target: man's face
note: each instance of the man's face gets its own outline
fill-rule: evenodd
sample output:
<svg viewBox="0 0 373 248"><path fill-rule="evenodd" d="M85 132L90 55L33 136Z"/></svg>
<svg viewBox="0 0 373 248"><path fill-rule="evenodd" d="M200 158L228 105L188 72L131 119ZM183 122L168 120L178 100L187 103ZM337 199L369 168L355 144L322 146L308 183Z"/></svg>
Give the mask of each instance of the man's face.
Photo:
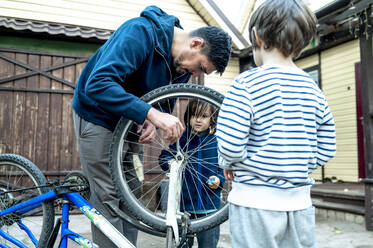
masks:
<svg viewBox="0 0 373 248"><path fill-rule="evenodd" d="M194 77L196 77L203 73L209 74L216 70L212 63L208 60L207 56L200 53L200 49L202 49L198 46L188 46L188 48L183 50L179 55L179 56L174 59L174 65L176 69L177 72L181 74L187 73L191 73Z"/></svg>

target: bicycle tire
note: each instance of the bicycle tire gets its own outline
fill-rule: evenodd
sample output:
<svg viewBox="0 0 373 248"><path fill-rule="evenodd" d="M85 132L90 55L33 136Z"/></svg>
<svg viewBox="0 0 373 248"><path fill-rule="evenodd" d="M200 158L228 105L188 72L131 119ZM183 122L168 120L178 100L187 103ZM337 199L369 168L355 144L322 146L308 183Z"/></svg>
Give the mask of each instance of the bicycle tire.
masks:
<svg viewBox="0 0 373 248"><path fill-rule="evenodd" d="M129 185L132 179L128 179L128 173L133 170L133 166L128 168L122 168L125 145L132 142L126 141L128 135L135 135L132 131L134 123L122 117L117 125L113 136L113 140L110 149L110 166L112 179L115 187L123 203L132 216L156 230L163 232L167 232L167 227L164 215L160 214L158 205L153 209L144 203L144 199L139 199L139 192L133 192L133 185ZM181 102L187 98L205 102L219 108L224 98L224 96L216 91L204 86L193 84L176 84L162 87L154 90L143 96L141 99L150 104L163 110L161 106L169 104L172 99L174 104L177 101ZM189 219L187 234L195 233L207 230L226 221L228 217L228 204L226 204L226 197L231 187L230 182L225 182L224 191L223 196L225 193L224 205L215 212L207 215L201 218ZM151 176L151 170L157 170L159 173L159 165L154 165L145 176ZM154 185L154 188L157 188L159 193L160 185ZM145 182L141 196L141 198L144 194ZM144 150L146 150L146 145L141 144ZM165 175L161 175L157 180L160 178L165 178ZM146 158L144 157L143 162L146 163Z"/></svg>
<svg viewBox="0 0 373 248"><path fill-rule="evenodd" d="M10 190L46 185L47 182L45 177L35 164L20 155L12 154L0 154L0 189L4 194L0 194L0 210L3 210L12 206L30 199L36 196L47 192L49 189L45 187L41 187L18 192L4 193ZM0 222L1 230L20 240L30 248L32 244L31 240L27 241L24 237L26 237L24 232L18 232L18 227L16 223L17 219L22 219L23 224L29 227L35 237L38 241L37 247L41 248L46 247L49 237L53 229L55 216L53 199L43 202L41 207L35 209L22 215L18 215L10 214L0 217ZM0 242L3 244L14 244L0 237ZM39 214L42 214L42 218L38 217Z"/></svg>

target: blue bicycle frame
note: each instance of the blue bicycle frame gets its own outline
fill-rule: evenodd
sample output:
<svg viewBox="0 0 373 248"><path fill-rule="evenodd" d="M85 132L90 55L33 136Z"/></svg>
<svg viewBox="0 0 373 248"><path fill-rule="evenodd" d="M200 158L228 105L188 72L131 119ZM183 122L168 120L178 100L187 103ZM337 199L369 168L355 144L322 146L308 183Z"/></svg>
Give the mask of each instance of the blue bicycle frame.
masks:
<svg viewBox="0 0 373 248"><path fill-rule="evenodd" d="M82 247L89 248L94 248L95 246L91 241L74 232L69 229L69 206L70 202L77 206L79 210L93 222L111 241L119 247L130 248L135 248L120 232L81 196L77 193L65 193L61 195L63 200L62 211L61 240L59 248L67 248L68 239L72 240ZM56 198L57 194L52 190L44 194L43 194L24 202L11 207L0 212L0 217L12 213L16 212L19 214L23 214L36 208L41 205L43 201ZM28 248L23 243L6 233L0 230L0 236L21 248ZM19 220L18 223L19 227L27 234L36 247L38 241L37 241L30 229ZM8 246L0 243L0 248L11 248Z"/></svg>

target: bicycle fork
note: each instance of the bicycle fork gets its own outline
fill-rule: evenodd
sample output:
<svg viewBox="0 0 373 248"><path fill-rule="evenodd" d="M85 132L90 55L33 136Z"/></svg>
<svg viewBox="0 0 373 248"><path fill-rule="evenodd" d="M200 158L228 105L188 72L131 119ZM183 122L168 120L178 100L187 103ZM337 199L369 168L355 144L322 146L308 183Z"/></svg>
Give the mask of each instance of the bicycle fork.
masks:
<svg viewBox="0 0 373 248"><path fill-rule="evenodd" d="M182 218L182 213L180 213L180 201L182 182L182 173L184 169L186 164L184 156L179 150L176 155L175 159L171 160L169 164L170 168L170 172L168 174L169 178L168 201L167 206L166 221L166 225L172 227L173 232L177 246L180 242L179 237L178 223L177 220Z"/></svg>

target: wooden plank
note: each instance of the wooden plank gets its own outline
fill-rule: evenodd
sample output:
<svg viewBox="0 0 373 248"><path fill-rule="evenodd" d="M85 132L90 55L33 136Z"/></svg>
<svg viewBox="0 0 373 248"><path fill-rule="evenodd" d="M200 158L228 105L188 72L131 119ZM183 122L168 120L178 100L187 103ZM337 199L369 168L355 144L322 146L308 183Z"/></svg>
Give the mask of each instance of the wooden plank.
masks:
<svg viewBox="0 0 373 248"><path fill-rule="evenodd" d="M24 143L24 154L33 161L35 161L35 143L37 131L37 120L38 98L38 93L30 92L25 92L25 110ZM32 66L36 68L40 68L40 56L30 54L28 57L28 65ZM39 85L38 81L40 76L36 75L27 78L27 88L37 88Z"/></svg>
<svg viewBox="0 0 373 248"><path fill-rule="evenodd" d="M14 116L12 125L14 127L12 135L13 135L13 147L12 152L27 157L24 153L23 149L24 133L24 127L25 105L25 93L21 92L15 92L14 95L14 113L13 111ZM23 63L27 63L27 55L23 54L16 54L15 59ZM14 86L19 87L26 87L26 79L21 79L14 82ZM15 70L15 75L21 74L26 72L25 68L16 65Z"/></svg>
<svg viewBox="0 0 373 248"><path fill-rule="evenodd" d="M72 132L72 137L70 145L71 147L72 159L71 161L73 170L82 170L80 163L79 156L77 148L77 142L75 134L73 119L72 117L73 113L72 105L71 105L70 105L71 113L71 121L70 128ZM74 76L72 81L75 85L80 74L78 74L77 70L77 66L76 64L72 66L72 72ZM71 96L71 104L72 104L72 101L73 96Z"/></svg>
<svg viewBox="0 0 373 248"><path fill-rule="evenodd" d="M0 91L0 149L0 153L8 153L12 152L12 148L13 144L12 141L13 127L12 123L13 115L13 105L14 101L13 100L14 92ZM8 62L0 59L0 78L5 78L13 76L15 73L15 68L14 64ZM15 53L10 53L2 52L3 55L13 58L15 58ZM1 85L4 87L12 87L14 82L9 82Z"/></svg>
<svg viewBox="0 0 373 248"><path fill-rule="evenodd" d="M50 107L50 103L51 93L39 93L38 99L38 103L37 120L38 131L36 135L35 148L35 162L42 171L48 170L48 165L50 150L49 129ZM48 77L40 76L39 81L39 87L42 89L51 89L51 81ZM52 60L51 56L40 56L40 68L44 68L48 67L52 65Z"/></svg>
<svg viewBox="0 0 373 248"><path fill-rule="evenodd" d="M65 170L80 169L75 167L72 163L72 148L73 150L72 144L75 139L74 129L72 117L72 110L71 106L72 102L72 95L63 94L62 99L62 116L61 131L62 133L61 138L60 161L60 166ZM72 65L63 69L63 76L66 81L74 82L75 78L75 69ZM70 86L63 85L63 90L73 90ZM63 62L67 62L73 60L72 58L65 58Z"/></svg>
<svg viewBox="0 0 373 248"><path fill-rule="evenodd" d="M78 148L75 136L74 134L73 144L72 142L73 156L72 163L75 169L81 170L81 166L79 156ZM76 82L78 79L80 75L86 64L87 63L80 63L75 66L75 78L74 82ZM73 125L72 128L73 130Z"/></svg>
<svg viewBox="0 0 373 248"><path fill-rule="evenodd" d="M53 170L57 171L60 170L60 160L61 138L61 133L62 111L62 96L59 94L55 94L51 96L50 105L50 110L49 133L49 145L50 151L49 149L48 164L48 170ZM63 62L63 57L52 57L52 66ZM52 80L51 85L52 89L62 89L62 85L58 82ZM52 72L53 76L62 77L63 70L59 69Z"/></svg>

